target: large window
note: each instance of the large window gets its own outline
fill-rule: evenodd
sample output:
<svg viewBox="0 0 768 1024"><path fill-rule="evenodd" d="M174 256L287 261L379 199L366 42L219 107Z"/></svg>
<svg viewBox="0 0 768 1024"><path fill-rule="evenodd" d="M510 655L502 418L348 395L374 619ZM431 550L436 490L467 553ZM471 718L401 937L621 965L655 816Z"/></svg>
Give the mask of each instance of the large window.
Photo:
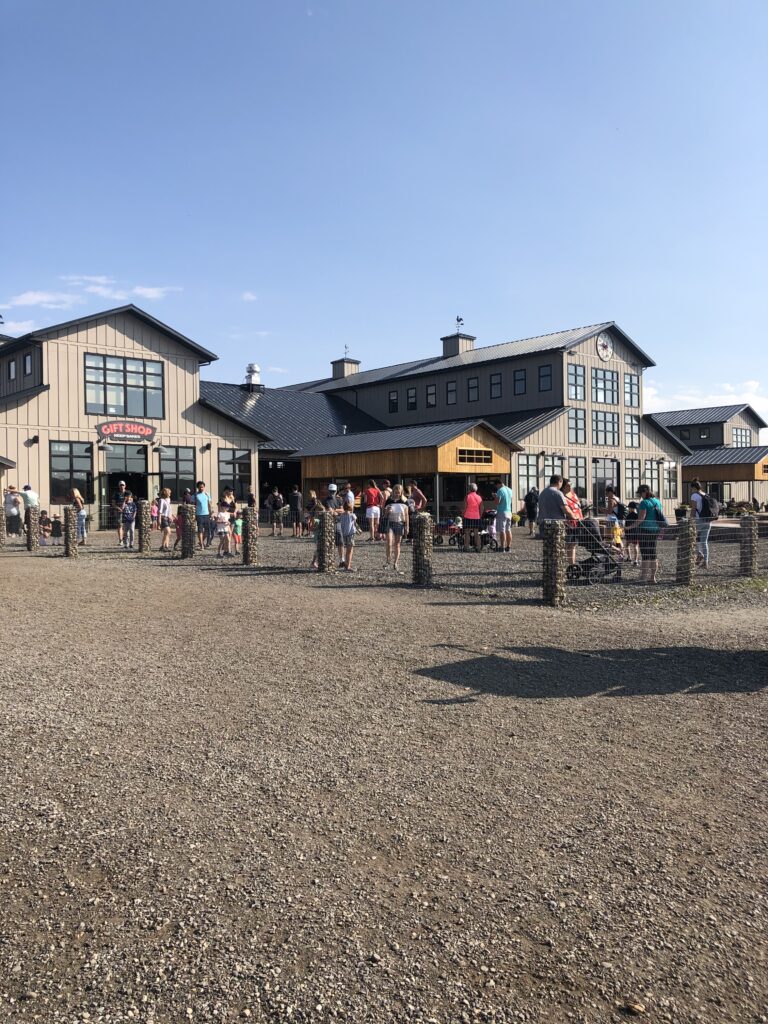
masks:
<svg viewBox="0 0 768 1024"><path fill-rule="evenodd" d="M595 446L617 446L619 442L619 414L593 410L592 415L592 441Z"/></svg>
<svg viewBox="0 0 768 1024"><path fill-rule="evenodd" d="M568 398L574 400L585 400L586 396L585 375L585 366L576 364L568 364Z"/></svg>
<svg viewBox="0 0 768 1024"><path fill-rule="evenodd" d="M467 402L476 402L479 398L479 377L470 377L467 381Z"/></svg>
<svg viewBox="0 0 768 1024"><path fill-rule="evenodd" d="M90 354L85 354L85 367L86 414L162 419L164 415L163 378L163 364L157 361Z"/></svg>
<svg viewBox="0 0 768 1024"><path fill-rule="evenodd" d="M426 408L433 408L437 406L436 388L435 384L426 385Z"/></svg>
<svg viewBox="0 0 768 1024"><path fill-rule="evenodd" d="M527 373L526 369L514 369L513 384L513 391L514 395L522 395L526 393L527 385Z"/></svg>
<svg viewBox="0 0 768 1024"><path fill-rule="evenodd" d="M564 476L564 468L565 460L563 456L555 455L545 455L543 462L544 480L545 486L548 486L551 476L555 475Z"/></svg>
<svg viewBox="0 0 768 1024"><path fill-rule="evenodd" d="M172 500L180 500L186 487L195 492L195 449L191 447L181 447L167 446L166 451L161 454L160 461L161 486L171 489Z"/></svg>
<svg viewBox="0 0 768 1024"><path fill-rule="evenodd" d="M388 396L388 410L390 414L397 413L399 405L399 395L397 390L390 390Z"/></svg>
<svg viewBox="0 0 768 1024"><path fill-rule="evenodd" d="M752 440L752 433L750 428L740 428L734 427L732 429L733 447L747 447L751 446Z"/></svg>
<svg viewBox="0 0 768 1024"><path fill-rule="evenodd" d="M68 504L70 490L75 488L79 490L85 502L92 503L94 499L93 488L92 456L93 446L85 442L50 441L50 504Z"/></svg>
<svg viewBox="0 0 768 1024"><path fill-rule="evenodd" d="M586 444L586 409L568 409L568 440L569 444Z"/></svg>
<svg viewBox="0 0 768 1024"><path fill-rule="evenodd" d="M500 372L490 373L490 399L497 399L502 397L502 375Z"/></svg>
<svg viewBox="0 0 768 1024"><path fill-rule="evenodd" d="M659 492L659 465L657 461L652 459L646 459L644 462L644 467L642 483L650 487L653 493L658 496Z"/></svg>
<svg viewBox="0 0 768 1024"><path fill-rule="evenodd" d="M663 464L663 498L674 500L678 499L678 482L677 463L674 461L665 460Z"/></svg>
<svg viewBox="0 0 768 1024"><path fill-rule="evenodd" d="M485 449L473 449L457 448L457 462L460 464L492 464L493 451Z"/></svg>
<svg viewBox="0 0 768 1024"><path fill-rule="evenodd" d="M247 450L229 449L219 449L219 490L221 494L226 487L232 488L236 499L242 501L246 499L251 485L251 452Z"/></svg>
<svg viewBox="0 0 768 1024"><path fill-rule="evenodd" d="M632 500L636 495L641 483L641 459L627 459L625 462L625 481L624 493L625 501Z"/></svg>
<svg viewBox="0 0 768 1024"><path fill-rule="evenodd" d="M540 365L538 369L538 388L539 392L552 391L552 368L551 364Z"/></svg>
<svg viewBox="0 0 768 1024"><path fill-rule="evenodd" d="M638 416L631 414L625 414L624 418L625 432L625 446L628 448L640 448L640 422Z"/></svg>
<svg viewBox="0 0 768 1024"><path fill-rule="evenodd" d="M573 491L581 498L587 498L587 471L586 467L587 461L585 457L569 457L568 463L569 469L569 475Z"/></svg>
<svg viewBox="0 0 768 1024"><path fill-rule="evenodd" d="M601 368L592 368L592 402L599 404L618 404L618 380L619 376L618 371L609 370Z"/></svg>
<svg viewBox="0 0 768 1024"><path fill-rule="evenodd" d="M524 455L522 454L518 456L518 480L519 490L518 494L521 499L530 491L532 487L538 487L538 478L537 455Z"/></svg>
<svg viewBox="0 0 768 1024"><path fill-rule="evenodd" d="M639 375L631 373L624 373L624 404L628 407L640 407L640 380Z"/></svg>
<svg viewBox="0 0 768 1024"><path fill-rule="evenodd" d="M415 387L408 387L406 393L406 406L408 411L415 411L417 408L417 388Z"/></svg>
<svg viewBox="0 0 768 1024"><path fill-rule="evenodd" d="M456 381L448 381L446 384L446 405L455 405L457 402L457 386Z"/></svg>

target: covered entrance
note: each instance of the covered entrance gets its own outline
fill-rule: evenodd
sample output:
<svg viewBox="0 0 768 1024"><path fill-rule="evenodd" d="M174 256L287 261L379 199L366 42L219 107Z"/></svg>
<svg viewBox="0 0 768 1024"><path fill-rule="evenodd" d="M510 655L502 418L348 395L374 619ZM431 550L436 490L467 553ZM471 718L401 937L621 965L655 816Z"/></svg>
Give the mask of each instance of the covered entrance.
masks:
<svg viewBox="0 0 768 1024"><path fill-rule="evenodd" d="M147 468L147 445L123 444L111 442L112 451L107 451L106 472L99 475L99 528L104 529L117 527L117 515L112 503L120 481L125 481L126 487L136 500L153 498L159 489L159 474L149 474Z"/></svg>
<svg viewBox="0 0 768 1024"><path fill-rule="evenodd" d="M593 469L592 500L594 511L604 512L606 508L606 487L613 487L620 495L619 461L614 459L596 458L592 460Z"/></svg>

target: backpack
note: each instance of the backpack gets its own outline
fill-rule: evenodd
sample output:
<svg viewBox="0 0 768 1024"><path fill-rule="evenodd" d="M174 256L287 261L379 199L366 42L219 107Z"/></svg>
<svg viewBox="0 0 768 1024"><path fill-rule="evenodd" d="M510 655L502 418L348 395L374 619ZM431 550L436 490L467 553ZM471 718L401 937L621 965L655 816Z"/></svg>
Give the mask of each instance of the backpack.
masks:
<svg viewBox="0 0 768 1024"><path fill-rule="evenodd" d="M614 509L614 512L618 520L624 522L626 518L628 510L626 505L622 501L618 501Z"/></svg>
<svg viewBox="0 0 768 1024"><path fill-rule="evenodd" d="M718 501L709 494L701 493L701 505L700 518L710 520L717 520L719 517L720 509Z"/></svg>
<svg viewBox="0 0 768 1024"><path fill-rule="evenodd" d="M652 501L655 518L661 529L665 528L669 525L660 502L656 499L651 499Z"/></svg>

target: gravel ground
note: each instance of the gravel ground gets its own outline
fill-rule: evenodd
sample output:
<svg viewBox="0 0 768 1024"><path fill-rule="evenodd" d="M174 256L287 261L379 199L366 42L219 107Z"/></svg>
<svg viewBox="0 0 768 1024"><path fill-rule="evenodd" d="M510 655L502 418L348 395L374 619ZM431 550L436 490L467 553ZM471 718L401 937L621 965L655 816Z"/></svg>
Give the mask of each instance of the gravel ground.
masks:
<svg viewBox="0 0 768 1024"><path fill-rule="evenodd" d="M190 562L124 554L99 536L77 561L10 550L0 554L5 587L0 752L0 1016L1 1021L103 1022L271 1021L608 1022L644 1007L645 1020L744 1024L768 1019L766 960L766 596L762 580L726 588L589 587L563 612L537 606L534 543L520 538L511 557L437 552L437 589L415 590L381 569L381 549L360 546L358 575L308 575L309 543L263 540L256 571L205 555Z"/></svg>

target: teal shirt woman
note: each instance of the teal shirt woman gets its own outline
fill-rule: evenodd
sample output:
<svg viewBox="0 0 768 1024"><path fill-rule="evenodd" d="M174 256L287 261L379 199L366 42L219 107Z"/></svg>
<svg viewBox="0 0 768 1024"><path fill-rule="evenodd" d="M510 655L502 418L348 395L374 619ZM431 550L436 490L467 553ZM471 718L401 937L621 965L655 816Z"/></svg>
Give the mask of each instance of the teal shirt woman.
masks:
<svg viewBox="0 0 768 1024"><path fill-rule="evenodd" d="M640 581L646 583L658 583L658 571L659 565L657 547L659 533L665 521L662 506L649 487L644 485L638 491L637 496L641 499L638 508L639 542L641 558L641 570Z"/></svg>

